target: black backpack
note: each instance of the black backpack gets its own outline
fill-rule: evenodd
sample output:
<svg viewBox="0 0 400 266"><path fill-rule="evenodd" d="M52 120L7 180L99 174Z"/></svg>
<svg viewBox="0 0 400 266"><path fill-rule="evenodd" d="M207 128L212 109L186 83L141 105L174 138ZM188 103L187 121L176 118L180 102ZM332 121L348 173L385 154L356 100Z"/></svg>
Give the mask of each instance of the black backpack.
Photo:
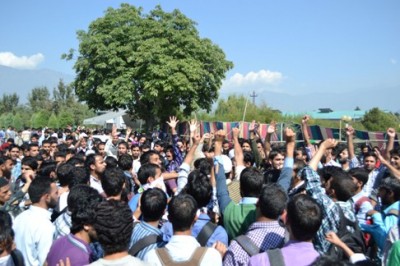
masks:
<svg viewBox="0 0 400 266"><path fill-rule="evenodd" d="M337 235L353 252L357 253L361 253L365 254L366 250L366 247L364 239L363 234L358 224L358 221L353 222L346 218L344 215L342 208L338 205L339 209L340 221L338 230ZM326 255L327 255L346 260L347 258L342 249L332 244ZM347 228L348 225L353 228L354 232L350 232Z"/></svg>

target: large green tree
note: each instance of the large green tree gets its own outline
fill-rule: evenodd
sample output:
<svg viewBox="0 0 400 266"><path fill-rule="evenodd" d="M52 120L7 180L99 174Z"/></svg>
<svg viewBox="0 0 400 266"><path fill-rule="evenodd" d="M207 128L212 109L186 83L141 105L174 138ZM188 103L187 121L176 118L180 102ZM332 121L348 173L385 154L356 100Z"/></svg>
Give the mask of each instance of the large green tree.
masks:
<svg viewBox="0 0 400 266"><path fill-rule="evenodd" d="M372 131L386 131L386 129L390 127L397 128L399 125L399 120L394 114L385 112L375 107L368 111L364 116L361 122L367 130Z"/></svg>
<svg viewBox="0 0 400 266"><path fill-rule="evenodd" d="M3 94L2 98L0 100L0 113L13 112L18 105L19 103L19 96L15 93L11 94Z"/></svg>
<svg viewBox="0 0 400 266"><path fill-rule="evenodd" d="M47 111L51 111L52 107L52 101L50 101L50 93L47 87L38 87L32 89L31 93L28 94L28 99L29 105L33 112L36 112L43 109Z"/></svg>
<svg viewBox="0 0 400 266"><path fill-rule="evenodd" d="M209 39L200 37L196 27L196 23L177 10L165 13L159 5L147 14L143 14L141 8L137 8L128 4L123 4L117 9L109 8L103 17L97 19L90 24L87 31L78 31L79 53L74 67L77 74L75 85L76 94L91 107L96 109L127 108L134 118L142 118L147 122L147 126L151 126L158 119L162 120L180 108L186 116L198 109L210 110L213 102L218 98L218 91L226 72L233 67L233 62L227 61L223 51ZM67 59L73 57L73 50L67 55L62 55Z"/></svg>

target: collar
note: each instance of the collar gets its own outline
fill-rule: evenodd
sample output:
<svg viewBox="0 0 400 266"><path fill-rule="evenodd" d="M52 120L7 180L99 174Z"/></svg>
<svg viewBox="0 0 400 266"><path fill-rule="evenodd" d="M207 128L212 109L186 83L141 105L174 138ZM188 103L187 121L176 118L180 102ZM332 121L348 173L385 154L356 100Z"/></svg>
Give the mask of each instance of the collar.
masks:
<svg viewBox="0 0 400 266"><path fill-rule="evenodd" d="M240 204L256 204L258 202L258 198L254 197L244 197L240 200Z"/></svg>

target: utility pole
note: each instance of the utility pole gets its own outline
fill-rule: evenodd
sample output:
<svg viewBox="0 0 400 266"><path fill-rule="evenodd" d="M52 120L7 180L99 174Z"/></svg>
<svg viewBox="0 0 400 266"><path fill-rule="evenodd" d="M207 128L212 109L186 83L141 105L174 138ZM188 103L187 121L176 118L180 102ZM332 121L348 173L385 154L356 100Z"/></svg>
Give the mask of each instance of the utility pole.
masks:
<svg viewBox="0 0 400 266"><path fill-rule="evenodd" d="M254 98L253 99L253 105L255 105L255 98L259 96L255 93L255 92L254 90L252 94L250 94L250 97Z"/></svg>

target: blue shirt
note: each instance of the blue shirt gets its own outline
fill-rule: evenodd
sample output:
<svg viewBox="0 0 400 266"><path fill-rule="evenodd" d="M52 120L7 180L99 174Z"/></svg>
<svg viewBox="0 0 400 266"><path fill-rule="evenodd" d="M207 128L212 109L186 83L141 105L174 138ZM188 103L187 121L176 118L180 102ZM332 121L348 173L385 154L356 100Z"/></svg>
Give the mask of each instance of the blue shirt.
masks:
<svg viewBox="0 0 400 266"><path fill-rule="evenodd" d="M208 240L206 245L207 247L211 247L217 240L228 246L228 237L227 233L223 227L218 225L216 229L213 233ZM196 238L206 223L210 221L210 217L206 214L202 213L203 214L200 214L191 231L192 232L192 236ZM169 241L173 234L173 230L172 225L169 221L162 226L161 231L163 232L164 236L164 241L170 242Z"/></svg>
<svg viewBox="0 0 400 266"><path fill-rule="evenodd" d="M130 248L141 239L142 239L147 236L156 234L154 235L162 236L162 231L159 229L154 227L147 223L143 221L141 222L136 224L132 233L130 242L129 247ZM156 243L149 245L140 251L139 251L135 257L139 258L143 260L148 251L149 251L156 248L160 248L165 246L166 242L161 241L161 242Z"/></svg>

